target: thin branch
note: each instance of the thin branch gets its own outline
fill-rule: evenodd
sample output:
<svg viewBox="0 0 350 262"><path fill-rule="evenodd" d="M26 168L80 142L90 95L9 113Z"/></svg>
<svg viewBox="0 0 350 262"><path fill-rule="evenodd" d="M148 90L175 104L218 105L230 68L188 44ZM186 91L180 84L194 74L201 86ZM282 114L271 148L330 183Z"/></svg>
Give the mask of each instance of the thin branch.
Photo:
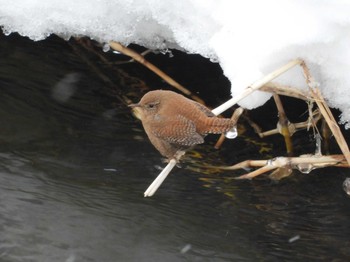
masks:
<svg viewBox="0 0 350 262"><path fill-rule="evenodd" d="M177 82L157 67L148 61L141 55L133 50L120 44L120 43L113 41L112 40L109 44L111 48L124 54L125 55L129 56L152 71L160 77L170 85L179 90L183 93L189 96L194 100L200 103L204 104L204 101L186 88Z"/></svg>
<svg viewBox="0 0 350 262"><path fill-rule="evenodd" d="M294 133L303 129L308 129L310 126L310 122L312 122L314 126L315 126L322 117L322 116L318 109L316 109L311 114L313 115L309 116L309 119L303 122L295 123L289 123L288 128L291 135L295 134ZM255 131L259 136L261 138L276 134L281 134L281 130L278 127L274 129L268 131L262 132L261 128L255 123L251 120L247 118L248 123L252 126Z"/></svg>
<svg viewBox="0 0 350 262"><path fill-rule="evenodd" d="M274 82L269 82L262 86L259 90L262 91L280 95L292 97L303 100L308 101L310 101L311 97L310 96L307 92L295 87L284 85Z"/></svg>
<svg viewBox="0 0 350 262"><path fill-rule="evenodd" d="M280 132L284 138L288 155L292 155L293 153L293 146L291 138L291 133L289 129L289 121L285 113L285 111L283 107L282 102L279 96L280 95L274 94L273 96L278 112Z"/></svg>
<svg viewBox="0 0 350 262"><path fill-rule="evenodd" d="M306 79L306 81L310 89L311 93L314 98L321 113L325 119L335 138L338 144L348 163L350 166L350 152L348 146L342 133L328 106L320 92L317 86L318 86L316 81L313 78L310 73L309 69L305 63L306 62L301 62L301 66L303 69L304 75Z"/></svg>
<svg viewBox="0 0 350 262"><path fill-rule="evenodd" d="M237 179L251 179L257 176L272 170L276 168L275 167L271 165L267 165L265 166L264 166L247 174L234 178Z"/></svg>
<svg viewBox="0 0 350 262"><path fill-rule="evenodd" d="M242 176L236 177L236 179L251 179L257 176L277 168L289 168L301 170L306 167L310 171L317 168L323 168L328 166L341 167L350 167L343 155L329 155L325 156L321 155L305 155L297 157L278 157L268 160L247 160L234 165L233 166L215 167L224 170L234 170L247 168L252 167L260 167L260 168Z"/></svg>
<svg viewBox="0 0 350 262"><path fill-rule="evenodd" d="M244 91L240 94L232 98L220 106L211 111L216 115L218 115L225 111L234 105L241 100L260 88L264 85L277 77L287 71L293 67L302 63L302 59L297 59L291 61L285 65L276 70L259 80L255 82L251 85L244 89Z"/></svg>

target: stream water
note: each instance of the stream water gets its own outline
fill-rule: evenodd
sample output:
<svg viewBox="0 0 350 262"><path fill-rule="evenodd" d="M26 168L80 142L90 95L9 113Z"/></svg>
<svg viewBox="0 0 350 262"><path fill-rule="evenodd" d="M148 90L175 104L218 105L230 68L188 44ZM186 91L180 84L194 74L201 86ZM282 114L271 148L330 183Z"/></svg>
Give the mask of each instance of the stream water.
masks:
<svg viewBox="0 0 350 262"><path fill-rule="evenodd" d="M13 35L0 38L0 261L48 261L53 262L108 261L350 261L350 199L342 189L342 183L349 174L347 169L329 168L315 171L308 175L297 173L281 182L272 182L266 178L249 181L238 181L230 179L230 173L215 175L194 172L187 168L177 168L167 179L153 198L143 198L143 192L159 172L159 166L164 166L159 155L148 141L138 121L131 117L128 107L114 104L114 97L104 90L106 83L96 76L66 42L57 38L35 43L27 39ZM237 147L237 153L245 148Z"/></svg>

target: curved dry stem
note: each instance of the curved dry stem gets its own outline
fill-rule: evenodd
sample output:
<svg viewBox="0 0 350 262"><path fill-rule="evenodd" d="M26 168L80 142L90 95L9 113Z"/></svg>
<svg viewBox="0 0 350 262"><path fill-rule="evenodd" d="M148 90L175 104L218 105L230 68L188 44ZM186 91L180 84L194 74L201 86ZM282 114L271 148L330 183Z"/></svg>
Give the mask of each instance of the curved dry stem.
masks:
<svg viewBox="0 0 350 262"><path fill-rule="evenodd" d="M259 90L262 91L280 95L292 97L303 100L308 101L310 101L311 98L309 94L301 89L290 86L284 85L274 82L269 82L262 86Z"/></svg>
<svg viewBox="0 0 350 262"><path fill-rule="evenodd" d="M287 117L279 95L273 93L273 97L278 111L279 123L280 130L279 130L281 134L284 138L286 147L287 153L290 157L293 153L293 145L291 137L292 133L291 131L290 133L290 128L289 121Z"/></svg>
<svg viewBox="0 0 350 262"><path fill-rule="evenodd" d="M252 167L261 167L249 173L238 177L235 179L251 179L257 176L272 170L280 168L288 168L300 170L304 167L307 166L310 171L314 169L328 167L328 166L341 167L349 167L344 155L329 155L325 156L315 155L304 155L297 157L278 157L273 159L267 160L248 160L244 161L232 166L224 167L216 167L225 170L234 170Z"/></svg>
<svg viewBox="0 0 350 262"><path fill-rule="evenodd" d="M262 174L272 170L276 168L275 167L267 165L265 166L264 166L254 171L244 175L242 175L241 176L234 178L238 180L241 179L251 179Z"/></svg>
<svg viewBox="0 0 350 262"><path fill-rule="evenodd" d="M326 121L334 136L342 152L346 159L348 164L350 165L350 152L348 146L342 133L328 106L320 92L318 85L310 73L309 69L303 60L301 64L306 81L310 89L310 91L321 113Z"/></svg>
<svg viewBox="0 0 350 262"><path fill-rule="evenodd" d="M232 98L220 106L211 111L216 115L218 115L225 111L234 105L238 102L263 86L280 75L287 71L293 67L302 63L302 60L298 59L296 59L289 62L285 65L276 70L262 78L246 88L242 93Z"/></svg>
<svg viewBox="0 0 350 262"><path fill-rule="evenodd" d="M120 44L120 43L113 41L112 40L109 44L111 48L125 55L130 56L133 60L138 62L146 67L152 71L173 87L179 90L183 93L189 96L194 100L200 103L204 104L204 101L186 88L177 82L157 67L148 61L141 55L133 50Z"/></svg>

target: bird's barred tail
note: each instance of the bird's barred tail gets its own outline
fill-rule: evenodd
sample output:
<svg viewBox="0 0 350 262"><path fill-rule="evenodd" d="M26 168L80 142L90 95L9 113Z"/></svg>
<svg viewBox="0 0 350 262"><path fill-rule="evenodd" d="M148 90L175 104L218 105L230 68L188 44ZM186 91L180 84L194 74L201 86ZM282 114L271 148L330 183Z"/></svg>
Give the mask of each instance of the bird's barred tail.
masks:
<svg viewBox="0 0 350 262"><path fill-rule="evenodd" d="M233 128L236 124L236 122L232 120L227 118L209 117L207 119L208 123L206 133L219 134L227 132Z"/></svg>

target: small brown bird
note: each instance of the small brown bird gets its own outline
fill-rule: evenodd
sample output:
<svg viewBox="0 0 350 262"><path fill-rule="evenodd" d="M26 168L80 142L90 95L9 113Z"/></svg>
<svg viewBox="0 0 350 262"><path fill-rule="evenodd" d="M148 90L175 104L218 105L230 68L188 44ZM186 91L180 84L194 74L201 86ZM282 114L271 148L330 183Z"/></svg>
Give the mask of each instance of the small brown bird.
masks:
<svg viewBox="0 0 350 262"><path fill-rule="evenodd" d="M151 142L159 152L170 160L174 158L178 160L179 155L185 150L194 145L203 143L205 134L219 134L227 132L235 126L236 122L230 119L220 118L216 117L207 107L172 91L158 90L147 92L138 103L128 105L135 109L138 116L141 120L144 128Z"/></svg>

